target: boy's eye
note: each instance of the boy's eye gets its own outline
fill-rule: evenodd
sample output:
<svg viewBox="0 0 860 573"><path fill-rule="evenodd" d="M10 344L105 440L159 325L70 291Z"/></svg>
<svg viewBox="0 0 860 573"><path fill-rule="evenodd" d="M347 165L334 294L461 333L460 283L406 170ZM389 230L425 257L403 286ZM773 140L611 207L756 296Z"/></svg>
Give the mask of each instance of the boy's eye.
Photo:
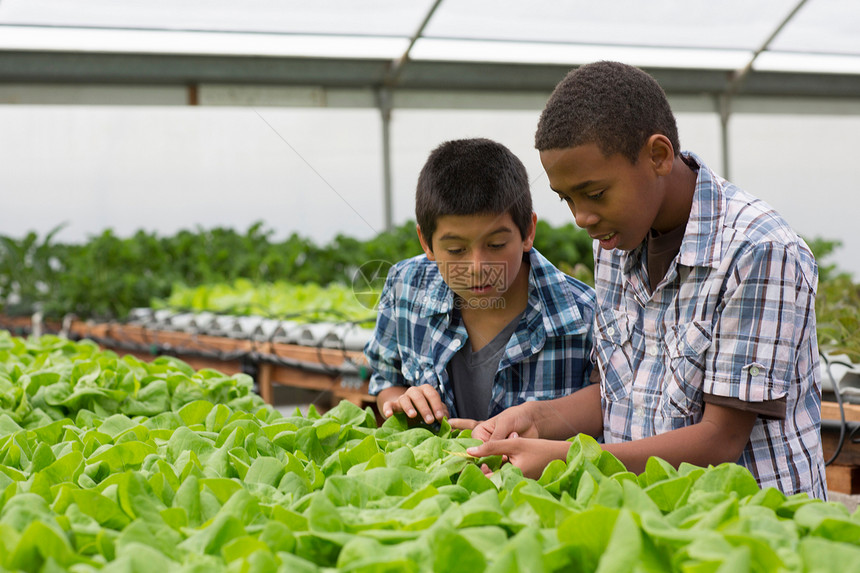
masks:
<svg viewBox="0 0 860 573"><path fill-rule="evenodd" d="M569 197L565 195L559 194L558 196L560 200L560 201L568 203L570 202L570 198Z"/></svg>
<svg viewBox="0 0 860 573"><path fill-rule="evenodd" d="M591 200L595 200L600 199L603 195L605 190L603 190L590 194L586 196Z"/></svg>
<svg viewBox="0 0 860 573"><path fill-rule="evenodd" d="M489 247L493 249L501 249L505 247L506 245L506 243L501 243L497 244L490 244Z"/></svg>
<svg viewBox="0 0 860 573"><path fill-rule="evenodd" d="M464 249L458 248L449 248L445 250L447 251L446 252L451 255L455 255L462 254L462 253Z"/></svg>

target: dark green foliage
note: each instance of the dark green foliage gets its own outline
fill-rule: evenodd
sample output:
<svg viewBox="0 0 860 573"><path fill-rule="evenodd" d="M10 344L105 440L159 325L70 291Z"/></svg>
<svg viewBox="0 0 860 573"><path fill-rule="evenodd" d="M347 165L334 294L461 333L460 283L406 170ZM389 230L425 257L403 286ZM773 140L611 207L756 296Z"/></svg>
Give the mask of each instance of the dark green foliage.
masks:
<svg viewBox="0 0 860 573"><path fill-rule="evenodd" d="M149 306L152 299L169 297L174 284L190 286L213 283L231 282L240 277L257 282L281 281L349 284L358 264L366 260L410 256L421 252L412 223L364 242L340 236L327 246L321 247L295 234L282 241L272 240L273 232L256 223L244 233L224 228L184 230L172 236L162 237L141 230L129 238L122 238L107 230L83 244L61 244L52 241L60 226L41 240L34 232L19 240L0 236L0 306L5 314L19 315L41 310L47 318L59 318L70 312L80 318L112 319L125 317L131 308Z"/></svg>
<svg viewBox="0 0 860 573"><path fill-rule="evenodd" d="M854 364L860 363L860 284L855 282L850 274L837 269L836 264L822 264L822 260L826 259L835 249L841 246L841 242L817 238L807 241L819 264L819 281L816 302L816 312L818 339L821 352L830 355L841 355L847 357Z"/></svg>
<svg viewBox="0 0 860 573"><path fill-rule="evenodd" d="M162 237L141 230L129 238L122 238L107 230L82 244L65 244L53 242L60 226L41 239L34 232L21 239L0 236L0 311L14 315L30 314L40 309L47 318L59 318L70 313L82 319L123 319L131 308L150 306L152 300L168 298L176 283L190 287L215 283L230 283L240 278L261 283L281 281L326 285L332 283L351 284L357 270L362 264L377 261L392 263L422 253L413 221L364 241L340 234L324 247L295 234L281 241L272 239L273 232L257 222L244 233L225 228L183 230L172 236ZM536 247L565 271L591 283L592 260L590 238L571 224L556 229L540 221Z"/></svg>
<svg viewBox="0 0 860 573"><path fill-rule="evenodd" d="M587 232L571 223L554 228L544 221L538 220L534 246L546 257L561 270L591 285L594 285L593 274L594 265L593 254L593 242Z"/></svg>

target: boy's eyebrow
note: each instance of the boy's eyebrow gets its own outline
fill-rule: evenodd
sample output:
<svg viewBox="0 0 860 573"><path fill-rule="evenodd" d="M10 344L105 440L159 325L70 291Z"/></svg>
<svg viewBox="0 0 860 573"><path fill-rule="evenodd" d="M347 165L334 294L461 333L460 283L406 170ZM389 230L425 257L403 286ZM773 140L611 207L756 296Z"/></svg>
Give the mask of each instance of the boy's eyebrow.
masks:
<svg viewBox="0 0 860 573"><path fill-rule="evenodd" d="M468 238L450 232L445 234L438 238L439 241L448 240L468 240ZM486 234L485 236L490 236L495 235L499 233L511 233L513 232L511 228L505 225L504 225Z"/></svg>
<svg viewBox="0 0 860 573"><path fill-rule="evenodd" d="M589 180L579 183L564 191L564 193L575 193L583 190L594 185L602 183L601 181L592 180ZM550 187L554 192L559 193L563 192L551 187Z"/></svg>

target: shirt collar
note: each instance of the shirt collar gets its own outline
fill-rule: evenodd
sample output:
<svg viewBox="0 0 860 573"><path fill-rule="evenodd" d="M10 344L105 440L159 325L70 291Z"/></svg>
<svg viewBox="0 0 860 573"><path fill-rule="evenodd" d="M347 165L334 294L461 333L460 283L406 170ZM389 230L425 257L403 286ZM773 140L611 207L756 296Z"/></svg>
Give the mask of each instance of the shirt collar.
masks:
<svg viewBox="0 0 860 573"><path fill-rule="evenodd" d="M555 335L580 334L590 329L590 321L585 320L580 310L581 302L574 293L577 289L571 287L568 276L553 265L533 247L529 253L531 266L529 281L529 298L526 314L527 318L532 312L541 313L544 328L547 332Z"/></svg>
<svg viewBox="0 0 860 573"><path fill-rule="evenodd" d="M697 165L697 176L691 210L679 251L679 263L689 267L695 266L715 268L720 264L722 235L719 231L723 226L725 215L724 193L723 188L727 182L710 170L698 156L691 152L682 152L682 156L687 162ZM624 255L623 272L628 275L640 265L645 247L644 242L640 246Z"/></svg>
<svg viewBox="0 0 860 573"><path fill-rule="evenodd" d="M709 169L699 157L689 151L681 154L688 160L699 166L692 206L683 240L680 249L680 263L686 266L717 267L720 261L722 248L722 234L720 230L724 227L725 213L725 201L724 186L728 183Z"/></svg>

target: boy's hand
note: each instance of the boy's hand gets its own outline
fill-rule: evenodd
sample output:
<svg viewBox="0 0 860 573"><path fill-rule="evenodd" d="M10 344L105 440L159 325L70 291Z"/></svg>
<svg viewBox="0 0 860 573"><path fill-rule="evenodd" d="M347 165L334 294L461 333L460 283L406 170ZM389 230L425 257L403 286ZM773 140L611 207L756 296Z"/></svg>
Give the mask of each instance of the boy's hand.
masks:
<svg viewBox="0 0 860 573"><path fill-rule="evenodd" d="M484 442L506 439L510 437L519 436L526 438L538 438L539 434L536 421L533 412L535 403L527 402L507 409L493 417L476 425L472 431L472 437L479 439Z"/></svg>
<svg viewBox="0 0 860 573"><path fill-rule="evenodd" d="M600 436L603 431L600 384L592 384L565 396L549 400L529 401L507 409L490 419L480 423L472 430L472 436L485 442L509 438L514 434L524 438L536 438L564 440L578 433L585 433L592 436Z"/></svg>
<svg viewBox="0 0 860 573"><path fill-rule="evenodd" d="M571 442L561 441L512 437L508 439L490 441L478 446L468 448L465 453L477 457L482 457L496 455L501 455L504 461L508 461L520 469L525 477L538 479L549 462L555 459L566 459Z"/></svg>
<svg viewBox="0 0 860 573"><path fill-rule="evenodd" d="M414 418L419 415L427 424L439 421L448 416L448 411L439 394L432 385L425 384L418 386L412 386L403 391L403 387L395 387L387 389L393 391L391 396L381 394L383 399L381 409L383 416L387 418L391 416L396 412L403 412L410 418Z"/></svg>
<svg viewBox="0 0 860 573"><path fill-rule="evenodd" d="M452 428L462 430L470 429L474 429L480 422L476 420L465 418L449 418L448 421Z"/></svg>

